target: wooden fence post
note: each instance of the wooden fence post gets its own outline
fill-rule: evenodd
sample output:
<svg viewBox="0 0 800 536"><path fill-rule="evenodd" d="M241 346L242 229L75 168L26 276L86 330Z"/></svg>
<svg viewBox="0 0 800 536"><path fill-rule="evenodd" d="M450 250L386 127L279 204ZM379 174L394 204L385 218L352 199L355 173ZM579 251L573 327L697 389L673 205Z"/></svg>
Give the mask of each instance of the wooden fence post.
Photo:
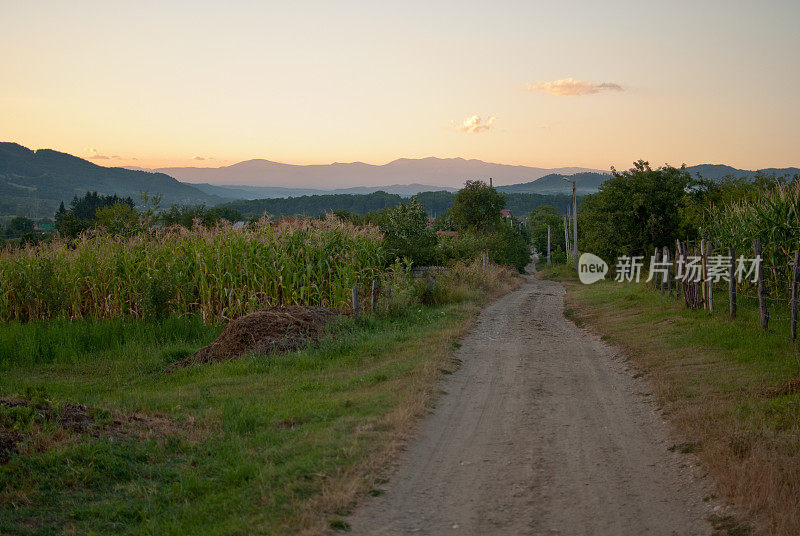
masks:
<svg viewBox="0 0 800 536"><path fill-rule="evenodd" d="M729 297L730 315L731 319L735 318L737 305L736 300L736 290L735 271L734 267L735 261L735 249L729 247L728 251L731 261L729 268Z"/></svg>
<svg viewBox="0 0 800 536"><path fill-rule="evenodd" d="M378 303L379 291L379 287L377 279L373 279L372 283L371 296L371 303L372 311L375 311Z"/></svg>
<svg viewBox="0 0 800 536"><path fill-rule="evenodd" d="M763 274L762 262L760 261L761 253L761 244L760 239L756 239L753 241L754 257L759 259L757 279L760 316L761 329L766 330L768 326L769 315L766 302L766 291Z"/></svg>
<svg viewBox="0 0 800 536"><path fill-rule="evenodd" d="M651 260L651 268L655 268L655 264L659 262L659 248L654 248L654 254ZM659 290L659 285L658 278L651 269L651 275L653 282L654 289Z"/></svg>
<svg viewBox="0 0 800 536"><path fill-rule="evenodd" d="M706 244L703 238L700 245L701 269L701 279L700 288L702 296L702 301L703 309L708 309L708 303L706 298L707 294L706 292L707 284L706 279L707 275L706 256Z"/></svg>
<svg viewBox="0 0 800 536"><path fill-rule="evenodd" d="M357 319L360 317L359 305L358 286L354 285L352 288L352 304L354 317Z"/></svg>
<svg viewBox="0 0 800 536"><path fill-rule="evenodd" d="M800 277L800 250L795 251L794 260L792 283L791 310L791 336L792 340L796 340L797 313L798 311L798 280Z"/></svg>
<svg viewBox="0 0 800 536"><path fill-rule="evenodd" d="M713 312L713 304L714 300L713 293L713 280L708 280L707 283L708 311ZM711 251L712 249L710 241L706 241L706 252L705 256L706 262L706 272L708 267L708 262L711 256ZM707 272L705 277L708 277Z"/></svg>
<svg viewBox="0 0 800 536"><path fill-rule="evenodd" d="M676 277L677 275L677 264L681 259L682 255L682 250L680 240L676 238ZM682 282L677 279L675 281L675 295L676 299L680 299L681 297ZM685 258L683 260L685 264ZM685 278L685 272L684 275Z"/></svg>

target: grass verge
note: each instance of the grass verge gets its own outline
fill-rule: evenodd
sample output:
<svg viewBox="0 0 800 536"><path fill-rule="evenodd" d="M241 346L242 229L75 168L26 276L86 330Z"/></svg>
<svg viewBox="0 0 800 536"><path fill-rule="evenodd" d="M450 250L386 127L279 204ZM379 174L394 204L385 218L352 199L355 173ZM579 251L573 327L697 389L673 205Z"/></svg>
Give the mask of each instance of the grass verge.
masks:
<svg viewBox="0 0 800 536"><path fill-rule="evenodd" d="M0 534L318 534L327 530L346 530L344 517L358 496L374 486L377 475L434 396L437 378L455 366L451 361L454 345L478 310L476 300L444 305L407 305L391 314L340 319L319 346L286 355L253 355L228 362L169 370L169 365L212 341L220 330L191 318L174 318L149 324L124 321L0 324L0 345L5 351L0 378L0 397L25 398L27 405L0 404L0 431L23 438L0 468ZM91 422L68 420L77 407ZM514 282L506 281L493 287L496 293L507 291ZM121 433L119 423L136 422L133 431Z"/></svg>
<svg viewBox="0 0 800 536"><path fill-rule="evenodd" d="M735 320L727 318L727 303L718 301L718 312L690 311L674 299L662 295L645 284L627 284L605 281L588 286L582 285L562 267L544 269L538 276L561 280L566 288L566 314L600 334L607 342L623 349L630 360L650 382L664 415L684 439L674 448L694 452L718 488L718 493L728 498L746 513L753 526L753 534L800 535L800 382L800 362L797 345L788 338L785 326L777 325L763 333L754 314L743 310ZM723 534L747 534L749 529L726 518Z"/></svg>

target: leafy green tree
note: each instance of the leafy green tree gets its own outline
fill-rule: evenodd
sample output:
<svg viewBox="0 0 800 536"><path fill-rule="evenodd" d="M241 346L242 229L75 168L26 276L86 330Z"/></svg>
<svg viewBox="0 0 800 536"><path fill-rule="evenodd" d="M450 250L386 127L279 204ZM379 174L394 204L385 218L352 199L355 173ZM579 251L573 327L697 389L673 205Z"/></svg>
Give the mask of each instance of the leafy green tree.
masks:
<svg viewBox="0 0 800 536"><path fill-rule="evenodd" d="M487 231L498 225L501 219L501 211L505 206L505 196L481 181L467 181L464 188L456 194L454 204L451 211L453 221L459 228L480 231Z"/></svg>
<svg viewBox="0 0 800 536"><path fill-rule="evenodd" d="M97 213L100 209L120 204L128 205L133 210L134 202L130 197L122 198L115 195L100 195L96 192L87 192L82 198L74 197L70 205L70 209L66 210L62 201L55 216L55 227L62 236L74 237L97 223Z"/></svg>
<svg viewBox="0 0 800 536"><path fill-rule="evenodd" d="M21 238L28 234L32 234L34 230L34 221L25 217L15 217L9 221L5 231L6 238Z"/></svg>
<svg viewBox="0 0 800 536"><path fill-rule="evenodd" d="M532 242L538 252L546 255L547 247L548 224L550 226L551 232L551 255L554 250L556 245L564 241L563 236L563 216L558 214L555 207L548 205L541 205L531 212L528 224L528 228Z"/></svg>
<svg viewBox="0 0 800 536"><path fill-rule="evenodd" d="M428 227L428 218L423 206L413 197L407 203L398 205L385 211L385 217L380 227L385 235L384 244L387 250L393 258L409 258L415 265L429 265L434 258L437 241L436 233Z"/></svg>
<svg viewBox="0 0 800 536"><path fill-rule="evenodd" d="M521 228L501 225L496 228L487 238L489 254L492 261L501 264L503 264L517 268L520 273L524 272L526 267L531 261L529 244L525 234Z"/></svg>
<svg viewBox="0 0 800 536"><path fill-rule="evenodd" d="M118 203L111 206L101 208L97 210L97 225L104 228L109 234L124 236L129 236L141 231L144 228L140 217L137 213L130 205L123 203Z"/></svg>
<svg viewBox="0 0 800 536"><path fill-rule="evenodd" d="M672 246L677 238L681 237L681 213L685 206L687 189L691 184L691 178L685 167L677 168L666 166L652 169L648 162L639 159L629 171L618 172L612 168L613 176L601 186L599 192L585 197L579 213L578 228L579 250L594 253L611 262L619 255L648 255L654 247Z"/></svg>

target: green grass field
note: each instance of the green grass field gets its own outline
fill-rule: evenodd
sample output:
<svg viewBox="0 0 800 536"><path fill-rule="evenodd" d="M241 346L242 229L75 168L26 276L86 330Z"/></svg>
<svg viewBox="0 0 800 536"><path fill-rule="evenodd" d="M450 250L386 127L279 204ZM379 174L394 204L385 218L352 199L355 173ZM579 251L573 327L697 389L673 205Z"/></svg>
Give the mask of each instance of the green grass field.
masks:
<svg viewBox="0 0 800 536"><path fill-rule="evenodd" d="M646 284L624 284L606 281L587 286L580 284L563 266L543 270L541 276L561 280L567 288L565 316L601 335L604 340L624 350L632 365L647 377L663 414L683 438L678 446L696 453L716 483L720 494L730 498L744 510L759 534L792 535L800 533L800 410L800 360L797 343L790 340L787 321L773 321L766 332L760 331L758 315L750 308L740 308L736 320L729 319L727 295L721 292L715 296L716 312L689 310L676 300L661 294Z"/></svg>
<svg viewBox="0 0 800 536"><path fill-rule="evenodd" d="M0 406L0 428L27 434L16 455L0 467L0 534L134 534L185 535L311 533L342 523L335 517L372 483L375 466L392 453L393 444L430 398L436 378L449 363L454 342L475 310L471 304L432 307L412 306L392 315L339 320L317 348L281 355L251 356L228 362L168 371L169 365L212 341L220 330L193 318L171 318L162 322L88 321L0 325L0 396L17 396L58 405L68 402L90 406L99 422L111 422L116 416L136 414L147 417L134 427L140 435L72 433L32 408Z"/></svg>

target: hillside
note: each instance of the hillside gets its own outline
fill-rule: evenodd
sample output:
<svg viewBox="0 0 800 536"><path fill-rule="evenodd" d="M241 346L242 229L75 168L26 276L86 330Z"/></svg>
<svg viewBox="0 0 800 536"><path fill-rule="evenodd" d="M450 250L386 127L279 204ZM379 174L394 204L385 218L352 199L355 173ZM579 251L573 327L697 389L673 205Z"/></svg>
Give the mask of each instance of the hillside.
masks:
<svg viewBox="0 0 800 536"><path fill-rule="evenodd" d="M236 185L221 185L205 183L187 183L206 193L229 199L246 199L250 200L270 198L281 198L317 195L350 194L369 194L380 191L399 195L403 197L410 197L421 192L438 191L456 191L456 189L422 184L400 184L384 186L364 186L335 189L319 189L266 186Z"/></svg>
<svg viewBox="0 0 800 536"><path fill-rule="evenodd" d="M309 216L314 217L330 211L345 211L360 214L395 206L408 200L402 196L379 191L369 194L343 194L317 195L272 199L244 200L231 202L224 205L238 211L247 217L256 217L266 214L277 217L292 216ZM546 195L523 193L506 194L506 205L515 216L527 217L533 209L543 204L548 204L557 208L559 212L564 212L572 197L563 195ZM431 217L439 216L453 206L455 194L447 191L421 192L416 197Z"/></svg>
<svg viewBox="0 0 800 536"><path fill-rule="evenodd" d="M575 179L577 194L582 195L594 193L611 175L607 173L582 172L571 175L557 174L551 174L530 182L501 186L497 188L502 193L571 194L571 181ZM725 165L703 164L692 166L687 166L686 170L695 178L700 177L713 180L718 180L729 175L751 179L759 172L777 176L792 176L800 174L800 169L792 167L788 168L768 168L757 171L739 169Z"/></svg>
<svg viewBox="0 0 800 536"><path fill-rule="evenodd" d="M711 164L702 164L700 165L686 167L693 177L700 176L707 179L717 180L723 177L730 175L751 179L759 172L769 175L782 176L791 176L800 174L800 168L793 167L785 168L767 168L756 171L739 169L727 165Z"/></svg>
<svg viewBox="0 0 800 536"><path fill-rule="evenodd" d="M509 193L566 194L571 194L572 185L570 181L575 181L577 193L581 195L595 192L603 182L609 178L610 174L605 174L590 172L585 172L568 176L563 174L551 174L534 181L525 183L497 187L498 191ZM568 181L563 179L568 178Z"/></svg>
<svg viewBox="0 0 800 536"><path fill-rule="evenodd" d="M163 197L162 206L181 203L205 203L211 205L224 201L220 197L204 193L165 174L119 168L108 168L96 165L86 160L67 154L47 149L31 150L16 143L2 142L0 146L0 215L21 215L34 218L52 217L62 200L68 205L75 195L81 196L88 191L96 191L102 194L116 194L123 197L131 196L138 203L141 191L146 191L152 194L161 193Z"/></svg>

